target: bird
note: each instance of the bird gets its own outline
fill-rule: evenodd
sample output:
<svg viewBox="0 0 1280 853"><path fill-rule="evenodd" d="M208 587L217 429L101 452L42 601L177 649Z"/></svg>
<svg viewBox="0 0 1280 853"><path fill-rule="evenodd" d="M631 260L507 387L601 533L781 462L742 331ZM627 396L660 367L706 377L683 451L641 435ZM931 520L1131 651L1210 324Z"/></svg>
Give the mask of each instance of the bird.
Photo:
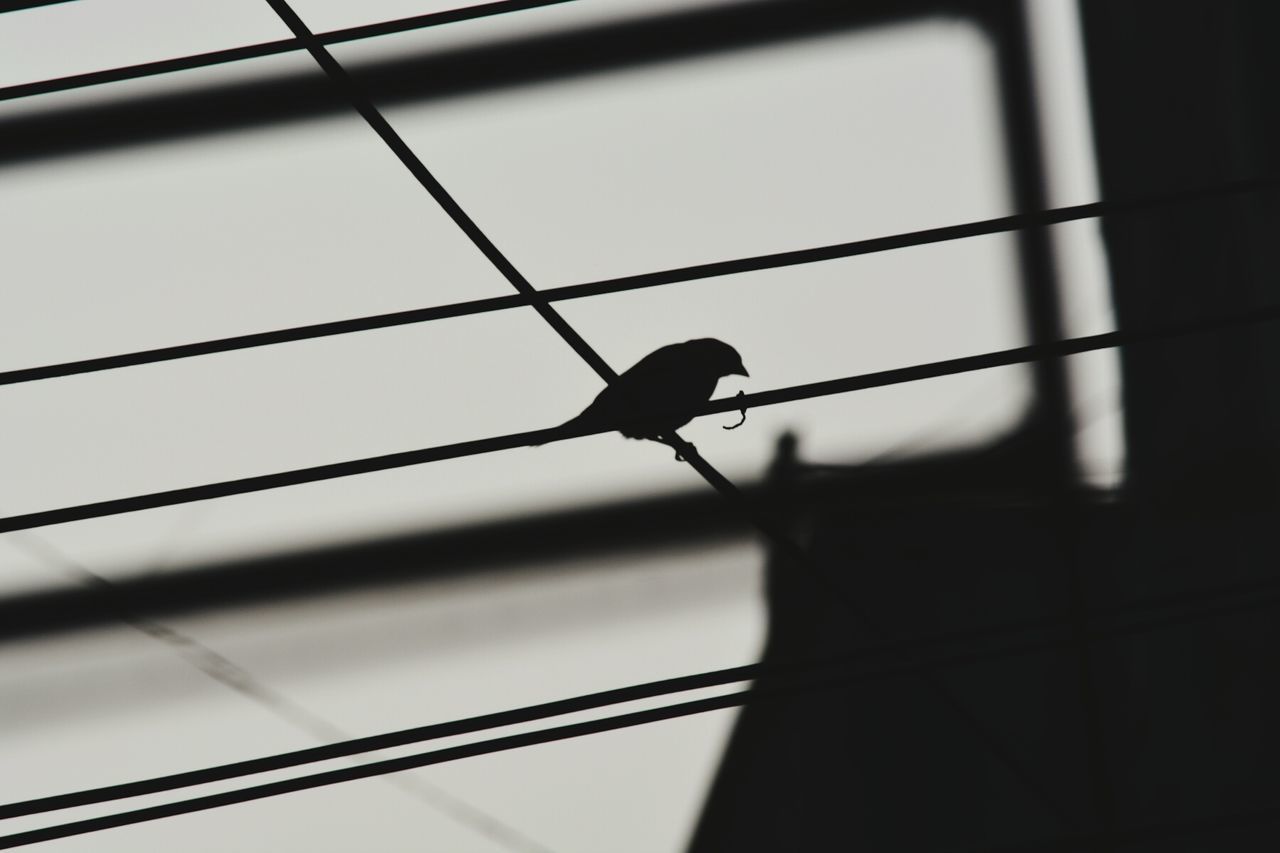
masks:
<svg viewBox="0 0 1280 853"><path fill-rule="evenodd" d="M702 404L709 400L720 378L731 375L749 376L740 356L732 346L715 338L700 338L662 347L647 355L612 382L578 415L560 426L557 431L584 429L599 431L615 429L629 439L661 440L692 420Z"/></svg>

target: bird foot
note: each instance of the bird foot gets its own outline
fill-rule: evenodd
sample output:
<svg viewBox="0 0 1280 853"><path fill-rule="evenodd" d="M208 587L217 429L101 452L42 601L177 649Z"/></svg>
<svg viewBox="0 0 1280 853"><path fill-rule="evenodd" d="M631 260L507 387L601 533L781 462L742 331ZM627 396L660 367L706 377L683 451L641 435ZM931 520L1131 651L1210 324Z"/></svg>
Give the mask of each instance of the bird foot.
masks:
<svg viewBox="0 0 1280 853"><path fill-rule="evenodd" d="M677 438L669 438L664 435L662 436L648 436L653 440L665 444L674 451L674 457L676 461L682 462L687 461L681 452L681 448L686 447L692 451L697 450L693 444L686 442L682 442Z"/></svg>
<svg viewBox="0 0 1280 853"><path fill-rule="evenodd" d="M746 420L746 408L745 405L740 409L741 418L739 422L731 426L722 426L722 429L727 430L732 430L736 429L744 424ZM741 399L745 396L743 391L739 390L735 398L736 399Z"/></svg>

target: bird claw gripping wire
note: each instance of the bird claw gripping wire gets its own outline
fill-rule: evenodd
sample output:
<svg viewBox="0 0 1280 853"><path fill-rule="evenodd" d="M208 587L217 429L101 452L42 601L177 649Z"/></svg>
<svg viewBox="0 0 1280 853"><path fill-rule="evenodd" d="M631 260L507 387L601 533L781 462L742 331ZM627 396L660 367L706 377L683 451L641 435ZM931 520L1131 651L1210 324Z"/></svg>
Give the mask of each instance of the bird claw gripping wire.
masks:
<svg viewBox="0 0 1280 853"><path fill-rule="evenodd" d="M740 409L741 419L738 423L731 426L722 426L722 429L727 430L732 430L737 428L744 424L746 420L746 407L745 405ZM740 389L734 399L740 399L744 397L744 392Z"/></svg>

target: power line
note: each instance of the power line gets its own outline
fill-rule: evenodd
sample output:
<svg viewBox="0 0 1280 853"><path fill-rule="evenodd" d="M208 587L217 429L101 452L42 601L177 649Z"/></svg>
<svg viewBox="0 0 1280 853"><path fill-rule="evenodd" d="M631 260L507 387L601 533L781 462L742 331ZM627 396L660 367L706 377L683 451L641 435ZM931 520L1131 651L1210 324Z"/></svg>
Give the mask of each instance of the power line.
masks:
<svg viewBox="0 0 1280 853"><path fill-rule="evenodd" d="M989 649L949 654L923 660L893 660L903 649L954 649L955 634L924 641L914 640L822 661L767 667L756 664L640 685L493 714L365 738L201 770L0 806L0 818L27 815L165 791L378 750L510 725L662 695L741 681L767 674L804 675L847 665L858 660L890 658L882 668L797 680L617 716L519 734L267 784L0 837L0 849L87 833L465 758L578 737L743 705L751 701L785 698L813 691L850 688L866 683L1070 646L1074 637L1034 639ZM1216 617L1277 605L1276 599L1253 596L1234 606L1195 606L1188 611L1136 620L1126 625L1089 631L1091 641L1106 640L1176 626L1196 617ZM1167 600L1189 600L1204 605L1205 592L1168 595ZM1066 621L1043 627L1061 629ZM1253 591L1253 584L1236 585Z"/></svg>
<svg viewBox="0 0 1280 853"><path fill-rule="evenodd" d="M546 301L555 302L839 259L887 251L1130 212L1134 212L1272 189L1280 184L1280 178L1255 178L1132 198L1101 201L804 249L728 260L544 289L539 292ZM357 318L320 323L36 367L0 371L0 385L21 383L357 332L434 321L533 305L530 296L521 293Z"/></svg>
<svg viewBox="0 0 1280 853"><path fill-rule="evenodd" d="M243 494L547 443L610 431L614 428L563 430L553 427L262 475L9 516L0 518L0 533ZM712 400L698 411L699 416L749 409L1024 363L1046 358L1061 358L1086 352L1147 343L1280 320L1280 306L1269 306L1258 309L1141 330L1118 331L1067 339L1053 343L1031 345L905 367Z"/></svg>
<svg viewBox="0 0 1280 853"><path fill-rule="evenodd" d="M11 100L164 74L298 51L305 48L298 38L290 38L164 60L155 61L9 86L0 87L0 101ZM325 32L315 36L323 45L335 44L405 32L543 7L564 4L575 0L501 0L493 2Z"/></svg>
<svg viewBox="0 0 1280 853"><path fill-rule="evenodd" d="M109 356L0 372L0 385L28 382L232 351L448 318L518 307L529 303L524 298L512 295L477 300L353 319L322 323Z"/></svg>

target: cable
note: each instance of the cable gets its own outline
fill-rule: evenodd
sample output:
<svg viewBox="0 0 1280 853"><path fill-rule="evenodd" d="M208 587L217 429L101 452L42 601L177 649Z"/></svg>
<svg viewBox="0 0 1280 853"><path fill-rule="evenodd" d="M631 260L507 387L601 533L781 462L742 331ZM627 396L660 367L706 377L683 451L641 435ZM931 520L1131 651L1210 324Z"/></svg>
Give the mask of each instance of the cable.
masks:
<svg viewBox="0 0 1280 853"><path fill-rule="evenodd" d="M476 300L347 320L322 323L122 354L37 367L0 372L0 385L44 380L54 378L277 344L481 313L526 305L528 300L516 295Z"/></svg>
<svg viewBox="0 0 1280 853"><path fill-rule="evenodd" d="M0 518L0 533L243 494L541 444L612 431L612 427L593 429L547 428L275 473L21 514ZM1267 306L1260 309L1143 330L1119 331L1068 339L1050 344L1037 344L952 359L788 387L710 401L699 410L698 417L875 388L1082 353L1270 322L1280 319L1280 306Z"/></svg>
<svg viewBox="0 0 1280 853"><path fill-rule="evenodd" d="M0 849L91 832L469 757L614 730L742 705L760 699L782 698L817 690L849 688L865 683L1070 646L1075 640L1065 636L1055 639L1035 639L991 649L945 655L926 660L894 661L882 668L767 686L607 718L524 733L277 782L0 837ZM635 686L462 720L402 731L201 770L0 806L0 817L14 817L159 792L397 746L525 722L628 701L745 680L767 674L816 672L866 658L876 659L912 648L952 650L955 634L924 641L902 642L891 648L870 649L837 658L784 667L751 665ZM1222 616L1277 605L1279 601L1253 596L1233 607L1203 606L1179 613L1140 619L1127 625L1090 631L1093 640L1112 639L1180 625L1193 618ZM1165 597L1203 603L1206 593L1198 591ZM1238 595L1242 589L1253 590L1254 584L1243 584L1227 594ZM1061 629L1066 620L1059 620L1051 627Z"/></svg>
<svg viewBox="0 0 1280 853"><path fill-rule="evenodd" d="M1127 212L1133 212L1265 190L1280 186L1278 178L1257 178L1126 199L1102 201L805 249L697 265L539 290L542 297L551 302L589 297L858 256L891 250L1045 226ZM0 372L0 385L21 383L297 341L472 315L532 305L532 298L522 293L357 318L314 324L129 353Z"/></svg>
<svg viewBox="0 0 1280 853"><path fill-rule="evenodd" d="M295 37L165 60L155 61L15 85L0 87L0 101L11 100L182 71L303 50L303 44ZM319 42L328 45L405 32L543 7L564 4L575 0L500 0L500 1L331 31L316 35Z"/></svg>

